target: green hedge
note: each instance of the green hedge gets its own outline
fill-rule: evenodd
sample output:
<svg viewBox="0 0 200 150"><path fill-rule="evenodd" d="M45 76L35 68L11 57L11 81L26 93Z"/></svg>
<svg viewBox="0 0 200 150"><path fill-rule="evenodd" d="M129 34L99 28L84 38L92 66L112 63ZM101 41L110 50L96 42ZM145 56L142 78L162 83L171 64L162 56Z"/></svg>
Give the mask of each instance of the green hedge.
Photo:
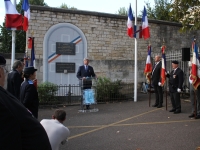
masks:
<svg viewBox="0 0 200 150"><path fill-rule="evenodd" d="M55 104L57 100L55 95L56 95L57 90L58 92L58 86L55 84L49 82L45 82L38 85L38 92L39 100L40 104Z"/></svg>
<svg viewBox="0 0 200 150"><path fill-rule="evenodd" d="M101 78L98 78L96 85L97 95L96 100L97 98L97 102L104 101L117 100L122 99L120 98L124 97L124 95L120 93L121 86L121 82L123 81L120 80L112 81L108 78L104 77L99 77Z"/></svg>

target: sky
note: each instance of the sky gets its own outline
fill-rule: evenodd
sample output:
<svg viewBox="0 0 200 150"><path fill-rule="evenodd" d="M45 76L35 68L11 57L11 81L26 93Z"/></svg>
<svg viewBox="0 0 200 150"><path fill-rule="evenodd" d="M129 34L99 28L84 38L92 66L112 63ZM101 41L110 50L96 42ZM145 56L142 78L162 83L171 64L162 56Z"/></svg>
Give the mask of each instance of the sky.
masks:
<svg viewBox="0 0 200 150"><path fill-rule="evenodd" d="M114 14L122 7L128 8L131 3L132 10L135 12L135 10L136 0L97 0L67 0L45 0L43 1L49 5L47 6L54 7L60 7L62 4L63 3L67 4L67 6L72 7L74 7L80 10L92 11L99 12ZM154 6L154 0L137 0L137 14L139 15L141 11L144 7L145 6L145 2L150 2L151 6ZM0 26L3 23L5 14L5 9L4 0L0 0ZM16 3L20 2L18 1L20 0L16 0ZM12 3L14 3L14 0L11 0Z"/></svg>

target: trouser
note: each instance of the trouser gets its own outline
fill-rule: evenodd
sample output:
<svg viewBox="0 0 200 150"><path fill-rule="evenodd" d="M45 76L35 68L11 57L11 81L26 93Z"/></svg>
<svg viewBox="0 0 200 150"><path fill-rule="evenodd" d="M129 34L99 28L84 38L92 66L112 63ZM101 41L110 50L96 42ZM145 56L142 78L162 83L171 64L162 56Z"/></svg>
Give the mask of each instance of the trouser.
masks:
<svg viewBox="0 0 200 150"><path fill-rule="evenodd" d="M173 92L170 92L170 96L173 109L176 109L174 110L178 111L180 110L181 112L181 104L180 97L180 93L176 92L172 93Z"/></svg>
<svg viewBox="0 0 200 150"><path fill-rule="evenodd" d="M156 100L155 104L158 105L162 105L163 103L163 91L161 86L155 85L154 84L154 89Z"/></svg>
<svg viewBox="0 0 200 150"><path fill-rule="evenodd" d="M190 97L192 108L192 113L195 113L195 98L197 103L197 105L196 103L197 106L196 111L197 109L197 113L195 114L200 115L200 87L199 85L196 91L191 83L190 85ZM195 96L196 94L196 98Z"/></svg>

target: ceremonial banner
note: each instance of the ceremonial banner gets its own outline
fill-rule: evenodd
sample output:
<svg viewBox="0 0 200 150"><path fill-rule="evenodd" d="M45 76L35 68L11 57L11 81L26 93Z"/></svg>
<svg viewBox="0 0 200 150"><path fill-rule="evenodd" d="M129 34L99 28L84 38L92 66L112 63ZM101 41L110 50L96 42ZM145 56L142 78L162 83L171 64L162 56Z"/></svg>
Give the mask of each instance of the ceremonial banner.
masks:
<svg viewBox="0 0 200 150"><path fill-rule="evenodd" d="M87 89L83 90L83 103L84 105L87 104L85 105L90 104L95 104L96 103L95 96L95 91L92 89Z"/></svg>

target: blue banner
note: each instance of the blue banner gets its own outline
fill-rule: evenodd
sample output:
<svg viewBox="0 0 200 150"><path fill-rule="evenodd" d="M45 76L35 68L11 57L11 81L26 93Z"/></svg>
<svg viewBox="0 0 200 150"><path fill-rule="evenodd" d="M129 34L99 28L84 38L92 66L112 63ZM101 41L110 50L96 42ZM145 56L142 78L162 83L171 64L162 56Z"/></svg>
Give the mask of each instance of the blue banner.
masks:
<svg viewBox="0 0 200 150"><path fill-rule="evenodd" d="M95 91L92 89L87 89L83 90L83 104L95 104L96 103L95 96Z"/></svg>

